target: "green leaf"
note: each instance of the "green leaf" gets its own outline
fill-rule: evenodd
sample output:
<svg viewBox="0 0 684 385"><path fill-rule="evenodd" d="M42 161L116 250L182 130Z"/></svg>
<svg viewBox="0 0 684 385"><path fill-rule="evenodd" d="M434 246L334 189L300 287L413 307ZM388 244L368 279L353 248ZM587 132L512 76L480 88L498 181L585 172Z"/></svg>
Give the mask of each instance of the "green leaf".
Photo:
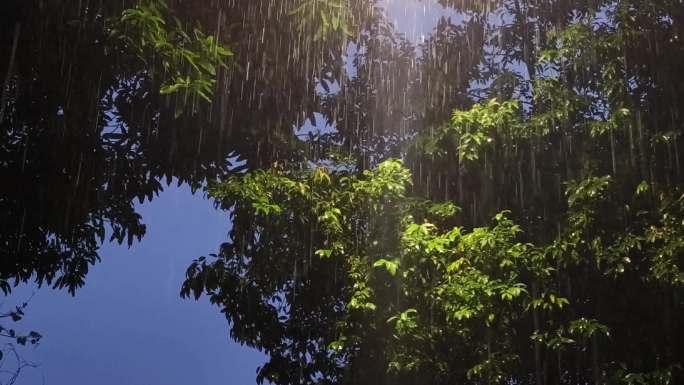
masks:
<svg viewBox="0 0 684 385"><path fill-rule="evenodd" d="M316 251L315 254L320 257L328 258L332 255L333 251L332 249L320 249Z"/></svg>
<svg viewBox="0 0 684 385"><path fill-rule="evenodd" d="M381 267L385 269L390 275L395 276L397 272L399 265L399 263L394 261L390 261L385 259L379 259L372 265L375 267Z"/></svg>
<svg viewBox="0 0 684 385"><path fill-rule="evenodd" d="M650 187L647 181L643 181L637 186L636 191L636 195L639 196L640 196L648 192Z"/></svg>

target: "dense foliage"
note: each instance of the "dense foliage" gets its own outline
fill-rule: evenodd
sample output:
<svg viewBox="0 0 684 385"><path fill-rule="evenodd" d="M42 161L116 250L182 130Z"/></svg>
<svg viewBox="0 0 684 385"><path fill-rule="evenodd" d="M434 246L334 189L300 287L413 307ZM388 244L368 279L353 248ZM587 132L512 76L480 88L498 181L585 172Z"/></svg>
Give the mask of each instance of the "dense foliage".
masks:
<svg viewBox="0 0 684 385"><path fill-rule="evenodd" d="M381 2L369 0L301 0L137 1L132 3L14 0L0 4L0 68L4 78L0 106L0 289L31 279L73 291L81 286L105 236L129 244L144 234L144 227L132 201L154 198L164 178L200 187L209 182L209 192L232 217L230 237L217 254L191 264L182 295L207 296L225 312L234 339L266 352L271 358L258 372L258 380L282 384L470 383L475 384L674 384L682 382L684 302L684 205L682 165L684 114L684 8L679 0L440 0L457 17L441 19L422 43L411 42L383 17Z"/></svg>
<svg viewBox="0 0 684 385"><path fill-rule="evenodd" d="M392 77L409 80L414 72L390 54L382 84L384 111L408 111L392 105L391 94L417 95L410 106L427 111L407 123L374 115L372 129L345 136L346 120L339 127L346 141L340 147L356 161L340 163L334 152L311 152L313 163L291 164L235 177L209 191L234 218L230 239L213 261L204 259L190 266L183 294L206 292L231 321L233 338L270 353L271 361L259 370L259 377L277 383L552 383L671 384L681 381L682 299L683 205L681 165L681 67L684 53L680 39L682 10L678 2L625 1L589 3L509 1L471 10L468 4L451 4L470 13L470 25L462 31L481 43L479 65L470 68L466 85L472 94L450 115L438 112L445 107L417 92L421 82L394 82ZM432 40L424 46L423 64L442 66L426 73L458 91L459 81L448 82L447 57ZM409 170L392 161L377 164L389 153L401 156ZM458 35L459 30L442 23L441 27ZM487 26L478 38L478 22ZM390 129L392 120L404 127ZM506 15L494 22L490 15Z"/></svg>
<svg viewBox="0 0 684 385"><path fill-rule="evenodd" d="M613 185L608 176L569 183L566 193L568 209L562 233L548 244L524 243L523 229L512 222L507 212L496 214L490 226L468 229L457 225L459 209L451 203L437 203L407 196L410 174L398 161L389 160L358 176L352 166L341 164L331 168L310 165L302 169L254 171L213 187L211 192L232 215L231 239L214 258L199 260L189 268L183 294L200 296L205 290L231 321L233 338L270 353L271 361L259 370L259 378L278 383L444 383L461 382L484 383L526 382L670 384L679 367L676 320L681 318L682 271L679 267L684 237L684 199L639 186L632 197L634 209L610 207ZM541 364L539 378L535 378L535 363ZM612 209L614 214L607 218L600 214Z"/></svg>
<svg viewBox="0 0 684 385"><path fill-rule="evenodd" d="M125 10L109 5L98 8L52 1L48 2L4 2L2 6L2 43L7 44L8 60L2 92L0 166L3 181L0 198L0 287L6 294L12 284L32 279L72 291L82 285L90 264L98 260L97 249L106 236L121 243L141 237L146 229L132 206L132 199L150 198L162 188L157 178L166 173L152 160L155 154L143 150L164 128L163 121L180 124L179 114L199 108L198 99L211 100L217 71L225 67L230 52L197 28L187 31L165 2L153 2ZM142 119L133 120L133 108L145 109ZM187 113L187 120L197 120Z"/></svg>

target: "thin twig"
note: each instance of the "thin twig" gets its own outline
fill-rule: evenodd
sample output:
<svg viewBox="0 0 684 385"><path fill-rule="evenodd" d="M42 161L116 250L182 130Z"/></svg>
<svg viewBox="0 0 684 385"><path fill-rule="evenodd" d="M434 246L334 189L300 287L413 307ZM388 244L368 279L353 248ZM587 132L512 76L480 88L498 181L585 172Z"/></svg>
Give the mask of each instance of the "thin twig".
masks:
<svg viewBox="0 0 684 385"><path fill-rule="evenodd" d="M19 377L22 370L26 368L36 368L40 365L34 363L22 360L17 351L16 350L15 346L11 344L6 344L6 350L12 353L16 361L17 365L16 369L12 371L10 370L0 370L0 373L4 373L10 375L8 382L4 383L0 381L0 385L13 385Z"/></svg>
<svg viewBox="0 0 684 385"><path fill-rule="evenodd" d="M30 296L26 301L24 301L22 305L17 308L18 309L25 310L28 305L35 295L36 291L34 290ZM15 312L10 312L8 313L0 313L0 319L4 318L8 318L12 316Z"/></svg>

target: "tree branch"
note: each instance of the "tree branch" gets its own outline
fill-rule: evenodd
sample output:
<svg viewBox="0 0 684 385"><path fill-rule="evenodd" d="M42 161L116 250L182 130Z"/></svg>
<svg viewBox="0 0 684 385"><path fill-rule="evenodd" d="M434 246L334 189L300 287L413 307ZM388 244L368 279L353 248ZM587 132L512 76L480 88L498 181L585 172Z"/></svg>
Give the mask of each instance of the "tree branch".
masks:
<svg viewBox="0 0 684 385"><path fill-rule="evenodd" d="M0 381L0 385L10 385L15 384L22 370L26 368L37 368L39 365L32 362L25 361L21 358L13 345L9 344L6 347L6 351L9 351L15 357L17 367L13 370L0 370L0 374L6 374L10 376L6 383L3 383L1 378ZM0 369L2 366L0 363Z"/></svg>

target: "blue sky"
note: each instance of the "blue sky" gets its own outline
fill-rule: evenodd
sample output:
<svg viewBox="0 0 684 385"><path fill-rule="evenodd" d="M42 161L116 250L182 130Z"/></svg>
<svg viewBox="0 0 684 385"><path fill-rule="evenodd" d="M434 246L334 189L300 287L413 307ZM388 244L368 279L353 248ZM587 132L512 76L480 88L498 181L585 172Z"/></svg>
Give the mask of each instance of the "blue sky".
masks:
<svg viewBox="0 0 684 385"><path fill-rule="evenodd" d="M381 4L385 10L385 15L389 20L393 22L395 29L404 34L407 40L415 44L422 44L437 24L438 20L444 17L451 17L454 24L464 18L451 8L446 8L434 0L382 0Z"/></svg>
<svg viewBox="0 0 684 385"><path fill-rule="evenodd" d="M16 325L21 330L37 330L45 336L39 346L20 350L23 357L40 365L37 369L26 368L17 384L56 384L151 385L155 384L174 385L255 384L255 369L265 361L265 357L256 351L239 345L229 340L228 323L218 309L206 301L182 300L178 296L185 269L192 259L215 251L227 237L229 222L226 213L214 209L213 204L200 194L192 195L188 187L173 185L152 201L138 206L148 229L147 235L130 249L114 244L105 245L101 250L102 262L93 267L86 280L86 285L72 297L67 292L45 289L37 290L26 312L26 318ZM31 285L15 289L12 296L4 299L3 309L28 298L34 289Z"/></svg>

